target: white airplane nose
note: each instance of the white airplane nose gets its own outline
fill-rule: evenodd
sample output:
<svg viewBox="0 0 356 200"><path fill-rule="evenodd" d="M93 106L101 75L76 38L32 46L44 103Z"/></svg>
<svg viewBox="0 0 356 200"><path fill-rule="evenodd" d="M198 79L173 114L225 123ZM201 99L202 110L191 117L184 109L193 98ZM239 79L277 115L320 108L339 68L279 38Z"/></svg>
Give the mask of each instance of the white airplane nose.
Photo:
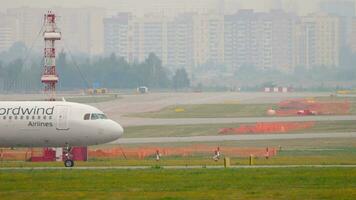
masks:
<svg viewBox="0 0 356 200"><path fill-rule="evenodd" d="M119 139L122 135L123 135L124 131L123 127L119 124L115 122L114 121L111 129L111 133L110 134L113 140Z"/></svg>
<svg viewBox="0 0 356 200"><path fill-rule="evenodd" d="M101 143L107 143L112 142L118 139L122 136L124 131L122 126L116 122L112 120L103 120L101 121L102 129L102 134L100 135Z"/></svg>
<svg viewBox="0 0 356 200"><path fill-rule="evenodd" d="M119 125L118 130L118 134L120 138L123 134L124 132L124 130L122 126L118 124Z"/></svg>

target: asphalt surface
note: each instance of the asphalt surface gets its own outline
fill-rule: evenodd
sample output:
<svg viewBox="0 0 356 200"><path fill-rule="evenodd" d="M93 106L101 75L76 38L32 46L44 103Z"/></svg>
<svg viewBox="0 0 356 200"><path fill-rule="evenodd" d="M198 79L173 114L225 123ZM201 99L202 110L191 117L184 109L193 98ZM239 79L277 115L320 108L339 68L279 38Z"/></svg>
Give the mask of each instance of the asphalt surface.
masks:
<svg viewBox="0 0 356 200"><path fill-rule="evenodd" d="M177 118L173 119L147 118L128 118L122 117L117 121L125 127L134 126L160 125L183 125L206 124L212 124L235 123L243 123L266 122L294 122L317 121L351 121L356 120L356 115L346 115L344 116L306 116L284 117L257 117L235 118Z"/></svg>
<svg viewBox="0 0 356 200"><path fill-rule="evenodd" d="M103 111L112 119L125 127L132 126L157 125L209 124L214 123L242 123L287 121L325 121L332 120L336 121L343 120L356 120L356 116L321 116L299 117L284 117L234 118L207 118L165 119L137 118L125 117L123 116L136 113L151 112L156 112L168 106L186 104L205 104L228 103L249 104L272 103L277 103L284 100L291 99L306 98L316 96L322 96L326 97L330 95L330 93L310 93L306 92L286 93L245 92L241 93L237 92L215 92L193 93L192 92L182 93L176 92L178 93L150 93L142 95L140 94L120 94L118 99L106 102L94 103L90 104L97 107ZM2 95L0 93L0 100L23 100L42 99L45 97L40 94L32 94L26 95L22 94ZM67 94L58 94L58 97L63 97L67 98L72 97L81 97L81 95Z"/></svg>
<svg viewBox="0 0 356 200"><path fill-rule="evenodd" d="M307 93L303 92L291 93L275 93L253 92L245 92L241 93L237 92L205 92L201 93L183 92L178 92L174 93L150 93L142 95L143 94L120 95L121 98L117 100L107 102L91 103L106 113L111 118L115 119L121 116L129 114L138 113L159 111L161 109L168 106L187 104L205 104L228 103L250 104L271 103L277 103L284 100L290 99L303 98L315 96L329 96L331 93Z"/></svg>
<svg viewBox="0 0 356 200"><path fill-rule="evenodd" d="M243 135L230 135L208 136L202 136L180 137L161 137L139 138L123 138L115 141L109 144L134 144L157 143L164 143L197 142L210 142L233 141L244 141L267 140L279 140L302 139L309 139L342 138L356 138L356 132L349 133L312 133L290 134L265 134Z"/></svg>

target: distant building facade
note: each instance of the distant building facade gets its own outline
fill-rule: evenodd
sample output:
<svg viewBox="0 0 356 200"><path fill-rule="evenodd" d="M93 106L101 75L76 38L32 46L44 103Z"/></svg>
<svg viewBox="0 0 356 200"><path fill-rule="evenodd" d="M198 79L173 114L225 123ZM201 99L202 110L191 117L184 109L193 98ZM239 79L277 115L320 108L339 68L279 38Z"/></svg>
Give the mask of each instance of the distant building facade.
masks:
<svg viewBox="0 0 356 200"><path fill-rule="evenodd" d="M167 42L168 38L167 31L168 19L163 16L157 15L147 15L142 18L137 19L134 29L135 33L139 33L134 37L134 41L135 48L139 50L137 53L139 61L143 61L147 58L150 53L155 53L161 60L163 65L167 65L167 53L168 55Z"/></svg>
<svg viewBox="0 0 356 200"><path fill-rule="evenodd" d="M172 69L184 68L190 71L195 67L203 65L207 63L212 64L224 64L224 31L223 16L212 15L200 15L196 13L183 13L171 18L158 15L147 15L143 17L137 17L126 14L119 14L113 17L104 19L104 35L105 53L108 54L114 53L118 56L122 57L131 62L135 61L142 62L147 58L150 53L153 53L162 60L162 64Z"/></svg>
<svg viewBox="0 0 356 200"><path fill-rule="evenodd" d="M293 66L293 47L294 49L293 33L296 17L279 10L275 10L269 13L256 13L251 10L242 10L234 15L229 15L225 16L225 63L229 68L234 69L244 66L251 66L251 65L260 69L271 69L290 70Z"/></svg>
<svg viewBox="0 0 356 200"><path fill-rule="evenodd" d="M352 21L351 37L350 46L353 53L356 53L356 17L354 17Z"/></svg>
<svg viewBox="0 0 356 200"><path fill-rule="evenodd" d="M0 13L0 52L6 51L9 48L17 41L19 40L19 25L18 20L14 17L9 16Z"/></svg>
<svg viewBox="0 0 356 200"><path fill-rule="evenodd" d="M62 42L58 43L67 46L64 48L69 48L73 52L78 52L87 54L92 55L99 55L103 53L104 47L104 29L103 20L105 16L105 9L99 8L63 8L59 7L53 9L59 17L58 25L62 33Z"/></svg>
<svg viewBox="0 0 356 200"><path fill-rule="evenodd" d="M352 20L354 16L355 18L355 1L353 0L325 0L320 2L320 11L325 13L339 17L339 27L340 47L349 47L350 41L352 36L351 34L352 24Z"/></svg>
<svg viewBox="0 0 356 200"><path fill-rule="evenodd" d="M161 59L163 64L167 64L168 54L167 46L168 32L167 28L168 24L168 20L162 20L162 16L151 15L147 15L141 18L133 16L128 13L119 13L118 15L113 17L104 19L104 51L106 55L114 53L117 56L122 57L129 62L142 62L147 58L150 53L154 53Z"/></svg>
<svg viewBox="0 0 356 200"><path fill-rule="evenodd" d="M132 17L130 13L119 13L118 15L113 17L104 19L104 51L106 55L114 54L119 57L123 58L129 62L133 62L133 52L132 48L133 44L133 32L132 30L133 26Z"/></svg>
<svg viewBox="0 0 356 200"><path fill-rule="evenodd" d="M220 15L212 14L205 14L201 15L195 15L193 19L193 45L194 53L193 51L194 61L194 66L201 66L205 64L216 66L218 66L224 62L224 16Z"/></svg>
<svg viewBox="0 0 356 200"><path fill-rule="evenodd" d="M306 17L302 17L300 22L297 26L295 32L296 47L295 56L295 66L303 66L308 68L315 67L335 67L339 65L340 44L339 35L339 18L334 16L328 15L324 13L319 13L315 14L312 14Z"/></svg>
<svg viewBox="0 0 356 200"><path fill-rule="evenodd" d="M230 73L243 66L249 67L253 66L259 69L275 69L290 72L297 66L303 66L309 68L320 66L327 66L331 67L339 65L340 40L339 17L324 13L313 14L303 17L299 17L294 14L285 12L281 10L273 10L267 13L254 12L253 10L241 10L235 14L229 15L187 13L178 15L172 18L156 15L148 15L142 18L133 16L127 13L104 19L105 51L106 55L113 53L130 61L143 62L150 53L154 53L162 60L162 64L172 69L185 68L190 72L198 67L208 66L215 69L224 66Z"/></svg>
<svg viewBox="0 0 356 200"><path fill-rule="evenodd" d="M65 8L57 7L49 9L57 13L58 19L58 27L62 33L63 41L59 43L59 48L65 48L64 44L73 52L85 53L91 55L103 54L103 19L105 15L105 10L98 8ZM41 51L43 46L42 40L38 39L41 35L40 31L43 25L43 16L48 10L40 8L21 7L19 8L8 9L6 15L17 20L18 28L18 35L17 40L25 43L27 47L34 46L34 50Z"/></svg>
<svg viewBox="0 0 356 200"><path fill-rule="evenodd" d="M106 17L106 10L99 8L68 8L56 7L51 9L58 15L58 25L62 33L63 39L59 44L59 49L68 48L72 51L92 55L109 55L113 53L129 62L143 62L150 53L154 53L162 60L162 64L172 69L184 68L190 73L196 68L203 69L206 65L212 69L224 68L231 73L244 66L252 66L258 69L275 69L283 71L291 71L298 66L310 68L320 66L334 67L340 65L340 49L346 45L356 52L356 27L354 2L350 0L334 0L322 1L319 6L322 12L302 17L279 10L272 10L268 12L255 12L251 10L242 10L230 15L225 15L225 10L235 10L227 8L224 0L211 0L213 7L199 8L205 1L194 2L194 8L184 13L184 6L174 11L174 7L168 9L173 13L158 12L162 10L167 11L167 3L162 7L156 5L155 13L143 16L136 16L131 13L120 13L111 17ZM19 7L7 10L5 14L0 14L0 52L6 50L14 43L18 41L24 42L28 47L34 46L34 50L42 51L43 43L40 33L43 22L43 15L48 10L40 8ZM276 0L274 8L281 8L281 1Z"/></svg>
<svg viewBox="0 0 356 200"><path fill-rule="evenodd" d="M40 31L43 24L44 15L46 11L45 9L39 8L19 7L21 8L16 8L8 9L6 13L8 17L12 17L17 19L18 23L18 41L20 41L24 43L27 47L34 46L33 48L36 50L40 51L44 45L39 42L35 43L36 38L40 37L41 35Z"/></svg>
<svg viewBox="0 0 356 200"><path fill-rule="evenodd" d="M174 70L180 68L184 68L189 71L191 71L194 64L194 48L193 44L194 40L194 27L193 20L194 14L180 14L168 23L167 28L167 65Z"/></svg>

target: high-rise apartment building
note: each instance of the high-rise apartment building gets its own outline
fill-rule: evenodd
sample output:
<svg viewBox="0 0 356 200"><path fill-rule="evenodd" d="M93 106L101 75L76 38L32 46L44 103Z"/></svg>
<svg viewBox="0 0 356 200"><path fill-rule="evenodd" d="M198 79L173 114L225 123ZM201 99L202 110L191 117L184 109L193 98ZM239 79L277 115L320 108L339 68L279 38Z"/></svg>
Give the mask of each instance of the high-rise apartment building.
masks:
<svg viewBox="0 0 356 200"><path fill-rule="evenodd" d="M271 68L289 71L293 67L293 63L292 59L294 42L293 44L293 30L295 23L296 17L292 15L279 10L275 10L268 13L256 13L251 10L242 10L234 15L229 15L225 16L225 65L233 71L242 66L253 66L262 69L271 69Z"/></svg>
<svg viewBox="0 0 356 200"><path fill-rule="evenodd" d="M351 27L351 39L350 46L352 53L356 53L356 18L355 16L352 20Z"/></svg>
<svg viewBox="0 0 356 200"><path fill-rule="evenodd" d="M148 15L150 16L146 16L139 21L141 28L143 38L142 39L143 45L142 52L145 58L151 53L155 53L161 60L163 65L167 65L167 39L168 41L167 34L167 30L168 20L163 17L164 16Z"/></svg>
<svg viewBox="0 0 356 200"><path fill-rule="evenodd" d="M224 16L220 15L210 14L200 14L198 15L194 15L193 20L193 45L194 53L193 51L194 61L194 66L200 66L206 64L210 65L217 66L224 63Z"/></svg>
<svg viewBox="0 0 356 200"><path fill-rule="evenodd" d="M340 43L340 47L348 47L350 43L351 37L352 19L355 15L355 1L353 0L325 0L320 2L320 11L325 13L339 17L339 31Z"/></svg>
<svg viewBox="0 0 356 200"><path fill-rule="evenodd" d="M352 20L351 37L350 46L353 53L356 53L356 18L355 16Z"/></svg>
<svg viewBox="0 0 356 200"><path fill-rule="evenodd" d="M17 41L18 41L19 35L18 28L19 30L19 25L18 20L14 17L8 16L4 14L0 13L0 52L5 51L9 48Z"/></svg>
<svg viewBox="0 0 356 200"><path fill-rule="evenodd" d="M294 67L293 62L293 57L295 44L294 37L294 31L296 23L298 18L295 14L287 13L283 11L279 10L272 10L269 14L272 24L272 67L279 70L286 71L292 71Z"/></svg>
<svg viewBox="0 0 356 200"><path fill-rule="evenodd" d="M247 65L256 65L254 58L258 55L257 54L256 27L256 18L255 13L251 10L242 10L237 13L233 15L225 15L224 40L224 50L225 64L229 69L233 71L242 66Z"/></svg>
<svg viewBox="0 0 356 200"><path fill-rule="evenodd" d="M125 12L104 20L105 28L105 50L106 54L114 53L118 56L122 57L131 62L135 61L142 62L147 58L150 53L154 53L162 60L162 64L172 69L184 68L192 72L196 66L202 68L206 66L217 70L224 65L231 73L244 66L260 69L274 69L291 72L297 66L313 67L318 66L339 66L339 18L331 15L319 13L300 18L293 14L278 10L273 10L267 13L254 12L253 10L241 10L233 15L219 15L215 13L206 14L192 13L181 14L171 18L160 15L147 15L143 17L135 17Z"/></svg>
<svg viewBox="0 0 356 200"><path fill-rule="evenodd" d="M193 36L194 34L193 29L194 23L193 25L193 20L194 14L181 14L176 17L168 23L167 30L167 65L174 69L180 68L184 68L191 72L194 62L193 51L194 53L193 44L194 40Z"/></svg>
<svg viewBox="0 0 356 200"><path fill-rule="evenodd" d="M133 21L131 13L119 13L118 15L113 17L104 19L104 45L105 55L109 55L113 53L117 56L123 58L129 62L133 61L133 33Z"/></svg>
<svg viewBox="0 0 356 200"><path fill-rule="evenodd" d="M87 54L92 55L99 55L103 53L104 45L104 27L103 20L105 16L105 10L101 8L64 8L58 7L53 9L59 17L58 24L61 30L62 34L62 40L63 40L60 44L65 44L67 48L74 52L78 52Z"/></svg>
<svg viewBox="0 0 356 200"><path fill-rule="evenodd" d="M130 62L142 62L147 58L150 53L153 53L161 59L163 64L167 65L167 58L168 54L167 49L167 45L168 30L167 32L168 21L161 16L153 15L147 15L143 17L135 17L128 13L119 13L118 15L113 17L104 19L104 43L105 48L104 53L109 54L114 53L118 56L123 58Z"/></svg>
<svg viewBox="0 0 356 200"><path fill-rule="evenodd" d="M340 43L339 36L339 18L334 16L328 15L324 13L319 13L315 14L312 14L308 16L302 17L300 22L297 26L295 32L296 47L295 60L295 66L304 66L309 68L314 67L334 67L339 65L339 47Z"/></svg>
<svg viewBox="0 0 356 200"><path fill-rule="evenodd" d="M150 53L153 53L161 59L163 65L167 65L167 29L168 19L162 16L158 15L146 15L141 18L135 18L133 26L133 56L136 61L142 62L148 57Z"/></svg>
<svg viewBox="0 0 356 200"><path fill-rule="evenodd" d="M73 52L79 52L92 55L101 54L103 51L103 19L105 15L105 10L100 8L65 8L58 7L49 9L55 12L58 17L58 24L63 36L63 41L59 43L59 49L64 48L64 43ZM41 51L43 44L38 38L40 34L41 28L43 25L43 19L44 15L47 11L46 9L38 8L20 7L22 8L7 9L7 16L13 17L18 20L18 40L24 42L29 47L34 44L34 51Z"/></svg>
<svg viewBox="0 0 356 200"><path fill-rule="evenodd" d="M36 51L41 51L43 47L43 43L39 40L35 41L41 36L41 29L43 25L44 14L46 13L46 9L39 8L19 7L21 8L16 8L8 9L7 12L7 16L10 17L16 18L18 21L18 40L24 43L27 47L33 46L33 50Z"/></svg>
<svg viewBox="0 0 356 200"><path fill-rule="evenodd" d="M113 53L130 61L135 61L142 62L147 58L150 53L154 53L162 60L162 64L173 69L181 68L185 68L190 71L196 66L200 66L205 64L216 65L224 63L224 34L223 16L211 15L200 15L196 13L184 13L172 18L159 15L147 15L144 17L135 17L121 14L111 18L104 19L105 31L105 52L108 54Z"/></svg>

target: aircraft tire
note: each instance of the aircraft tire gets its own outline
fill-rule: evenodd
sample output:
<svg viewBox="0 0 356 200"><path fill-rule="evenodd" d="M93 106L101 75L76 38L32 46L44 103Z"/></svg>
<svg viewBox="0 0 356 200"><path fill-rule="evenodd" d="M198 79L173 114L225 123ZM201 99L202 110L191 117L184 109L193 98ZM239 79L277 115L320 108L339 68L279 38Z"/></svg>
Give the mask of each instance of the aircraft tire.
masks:
<svg viewBox="0 0 356 200"><path fill-rule="evenodd" d="M74 165L74 161L69 159L67 160L65 160L64 163L65 167L73 167Z"/></svg>

